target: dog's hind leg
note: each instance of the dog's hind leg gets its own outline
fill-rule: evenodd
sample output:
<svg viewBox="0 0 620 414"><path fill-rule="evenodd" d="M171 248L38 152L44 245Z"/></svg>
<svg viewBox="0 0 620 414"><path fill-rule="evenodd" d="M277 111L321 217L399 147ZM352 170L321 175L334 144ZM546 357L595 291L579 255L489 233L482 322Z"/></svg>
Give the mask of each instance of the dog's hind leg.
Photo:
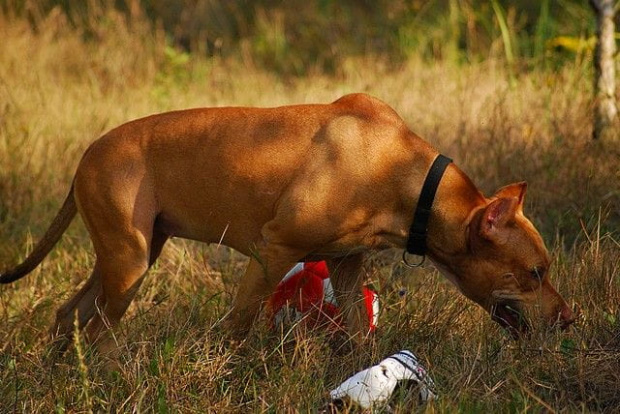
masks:
<svg viewBox="0 0 620 414"><path fill-rule="evenodd" d="M118 238L114 240L107 238L105 247L98 243L94 244L97 254L101 288L101 293L96 299L94 304L96 311L91 321L86 327L86 335L88 342L94 343L102 354L113 354L116 350L116 345L110 331L114 327L118 324L135 296L149 266L150 256L149 248L150 244L150 233L146 238L143 233L136 230L129 234L115 234Z"/></svg>
<svg viewBox="0 0 620 414"><path fill-rule="evenodd" d="M159 233L155 226L157 212L154 197L149 185L130 185L114 181L110 184L104 182L97 187L89 186L87 181L76 180L76 191L79 209L91 237L97 259L95 271L92 278L93 292L97 290L96 295L84 294L77 304L86 308L85 316L91 316L91 320L85 327L85 335L88 342L94 344L101 354L107 354L114 358L117 348L111 331L120 321L134 297L151 263L157 258L167 238Z"/></svg>
<svg viewBox="0 0 620 414"><path fill-rule="evenodd" d="M102 291L100 277L100 272L96 264L90 277L77 293L58 310L56 316L56 320L50 332L55 348L62 353L68 347L71 335L75 328L75 319L77 316L78 322L78 327L80 330L89 322L96 312L95 303L96 299L100 296Z"/></svg>
<svg viewBox="0 0 620 414"><path fill-rule="evenodd" d="M61 352L65 351L68 345L75 328L75 319L77 316L78 328L81 331L97 312L97 308L102 299L102 292L101 273L97 264L96 264L90 277L77 293L62 306L56 313L56 319L54 324L50 331L50 335L54 343L55 349ZM149 267L154 263L159 256L168 236L162 233L155 232L152 238L149 261Z"/></svg>

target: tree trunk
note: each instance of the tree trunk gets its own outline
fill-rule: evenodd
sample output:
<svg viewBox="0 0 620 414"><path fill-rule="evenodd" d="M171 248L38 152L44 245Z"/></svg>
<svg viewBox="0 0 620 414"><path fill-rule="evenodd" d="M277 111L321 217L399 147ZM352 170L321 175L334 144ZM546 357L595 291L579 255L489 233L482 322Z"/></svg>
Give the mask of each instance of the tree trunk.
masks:
<svg viewBox="0 0 620 414"><path fill-rule="evenodd" d="M597 30L597 42L595 56L595 77L594 81L595 93L595 105L593 139L620 139L620 122L618 118L618 110L615 97L615 64L614 59L616 51L616 46L614 36L615 31L614 16L616 11L614 0L590 0L590 3L596 14Z"/></svg>

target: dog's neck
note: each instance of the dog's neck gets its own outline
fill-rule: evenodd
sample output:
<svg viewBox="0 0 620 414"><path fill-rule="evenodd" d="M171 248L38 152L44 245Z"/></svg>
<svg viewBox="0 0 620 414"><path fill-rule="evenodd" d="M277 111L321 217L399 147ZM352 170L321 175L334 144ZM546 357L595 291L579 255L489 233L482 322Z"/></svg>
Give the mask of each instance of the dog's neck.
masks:
<svg viewBox="0 0 620 414"><path fill-rule="evenodd" d="M446 170L438 189L434 202L428 230L428 255L434 263L438 264L442 269L449 271L457 256L466 254L468 250L468 226L476 212L483 208L487 203L486 199L469 178L456 165L452 164Z"/></svg>

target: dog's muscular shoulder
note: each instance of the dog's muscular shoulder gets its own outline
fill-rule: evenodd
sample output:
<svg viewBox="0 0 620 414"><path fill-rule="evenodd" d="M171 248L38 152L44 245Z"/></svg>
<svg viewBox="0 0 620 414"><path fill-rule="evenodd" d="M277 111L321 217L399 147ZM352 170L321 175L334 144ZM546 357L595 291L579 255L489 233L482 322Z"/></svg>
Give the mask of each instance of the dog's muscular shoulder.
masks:
<svg viewBox="0 0 620 414"><path fill-rule="evenodd" d="M408 130L405 123L392 108L381 101L364 94L352 94L343 97L331 104L324 106L329 115L319 130L312 136L306 159L291 179L291 183L281 194L277 204L279 222L285 220L287 229L304 229L305 238L312 244L324 244L324 253L340 250L349 245L363 245L369 247L390 246L406 236L406 224L409 217L401 217L403 198L408 200L409 186L403 186L401 180L419 162L429 162L425 157L415 157L420 150L429 146ZM386 234L392 242L386 241Z"/></svg>

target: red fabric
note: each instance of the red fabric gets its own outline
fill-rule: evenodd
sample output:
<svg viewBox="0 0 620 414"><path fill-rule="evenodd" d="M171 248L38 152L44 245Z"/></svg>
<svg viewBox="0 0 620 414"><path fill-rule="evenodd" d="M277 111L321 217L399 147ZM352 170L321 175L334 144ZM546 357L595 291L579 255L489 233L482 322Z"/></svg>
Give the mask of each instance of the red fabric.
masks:
<svg viewBox="0 0 620 414"><path fill-rule="evenodd" d="M328 323L337 329L342 327L342 319L337 305L324 301L324 281L329 278L329 272L325 261L305 262L301 270L282 281L276 289L269 302L272 318L275 323L278 314L287 306L304 315L305 319L317 324ZM376 293L365 286L363 290L367 312L370 323L370 329L374 330L373 316L374 314L373 303Z"/></svg>
<svg viewBox="0 0 620 414"><path fill-rule="evenodd" d="M378 300L378 296L376 292L372 290L365 286L363 288L363 294L369 322L369 328L371 332L375 330L376 326L375 321L375 310L373 306L373 301Z"/></svg>

